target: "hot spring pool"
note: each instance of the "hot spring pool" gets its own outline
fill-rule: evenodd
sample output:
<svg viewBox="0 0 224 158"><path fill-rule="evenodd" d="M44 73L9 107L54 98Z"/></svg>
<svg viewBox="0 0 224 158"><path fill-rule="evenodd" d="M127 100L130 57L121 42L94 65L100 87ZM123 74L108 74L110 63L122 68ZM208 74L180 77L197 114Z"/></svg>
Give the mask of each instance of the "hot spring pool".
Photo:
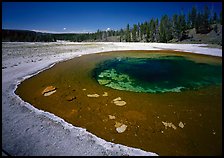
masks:
<svg viewBox="0 0 224 158"><path fill-rule="evenodd" d="M159 93L168 92L179 92L190 89L188 90L196 89L204 87L211 85L221 85L222 81L222 69L221 65L217 65L202 63L197 63L185 57L179 56L154 56L153 57L143 58L116 58L104 61L104 62L98 65L94 72L96 78L99 84L115 89L119 90L123 90L137 92Z"/></svg>
<svg viewBox="0 0 224 158"><path fill-rule="evenodd" d="M88 55L84 55L55 65L51 68L40 73L22 82L16 90L16 94L20 96L24 101L28 102L37 108L54 114L62 118L66 121L76 126L84 128L99 137L108 141L142 149L148 151L154 152L160 155L221 155L222 151L222 74L222 58L196 54L164 50L162 51L144 51L128 51L106 52ZM49 96L43 95L43 91L49 86L55 88Z"/></svg>

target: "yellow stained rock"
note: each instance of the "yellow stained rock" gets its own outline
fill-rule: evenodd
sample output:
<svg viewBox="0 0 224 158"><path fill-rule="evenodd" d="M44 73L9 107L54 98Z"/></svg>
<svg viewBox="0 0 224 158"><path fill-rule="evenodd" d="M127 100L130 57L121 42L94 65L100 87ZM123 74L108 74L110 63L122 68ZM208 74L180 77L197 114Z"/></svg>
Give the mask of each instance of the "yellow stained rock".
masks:
<svg viewBox="0 0 224 158"><path fill-rule="evenodd" d="M123 106L127 103L124 101L116 101L113 103L119 106Z"/></svg>
<svg viewBox="0 0 224 158"><path fill-rule="evenodd" d="M170 122L171 123L167 122L163 122L162 120L162 122L165 127L166 130L168 126L169 127L171 128L172 127L175 131L177 129L175 125L174 124Z"/></svg>
<svg viewBox="0 0 224 158"><path fill-rule="evenodd" d="M109 117L109 119L115 119L116 117L112 115L108 115Z"/></svg>
<svg viewBox="0 0 224 158"><path fill-rule="evenodd" d="M107 92L103 92L105 93L101 96L108 96L108 93Z"/></svg>
<svg viewBox="0 0 224 158"><path fill-rule="evenodd" d="M113 98L113 103L119 106L123 106L127 103L124 101L122 101L121 97L119 97L114 99Z"/></svg>
<svg viewBox="0 0 224 158"><path fill-rule="evenodd" d="M88 97L99 97L99 95L97 94L87 94Z"/></svg>
<svg viewBox="0 0 224 158"><path fill-rule="evenodd" d="M52 91L44 93L44 96L49 96L56 92L56 90L55 90L53 91Z"/></svg>
<svg viewBox="0 0 224 158"><path fill-rule="evenodd" d="M119 101L121 100L121 97L119 97L112 100L114 101L112 102Z"/></svg>
<svg viewBox="0 0 224 158"><path fill-rule="evenodd" d="M184 124L181 122L180 121L179 126L180 128L184 128Z"/></svg>
<svg viewBox="0 0 224 158"><path fill-rule="evenodd" d="M42 92L42 95L47 96L48 96L56 92L56 87L52 86L50 86L46 87Z"/></svg>
<svg viewBox="0 0 224 158"><path fill-rule="evenodd" d="M115 127L117 128L121 126L123 124L119 122L115 122Z"/></svg>
<svg viewBox="0 0 224 158"><path fill-rule="evenodd" d="M122 124L121 126L116 128L116 130L118 133L122 133L126 130L127 126L128 125Z"/></svg>
<svg viewBox="0 0 224 158"><path fill-rule="evenodd" d="M42 92L42 94L52 91L56 89L57 88L53 86L49 86L45 88Z"/></svg>
<svg viewBox="0 0 224 158"><path fill-rule="evenodd" d="M116 131L119 133L123 133L126 129L127 127L128 126L119 122L115 122Z"/></svg>

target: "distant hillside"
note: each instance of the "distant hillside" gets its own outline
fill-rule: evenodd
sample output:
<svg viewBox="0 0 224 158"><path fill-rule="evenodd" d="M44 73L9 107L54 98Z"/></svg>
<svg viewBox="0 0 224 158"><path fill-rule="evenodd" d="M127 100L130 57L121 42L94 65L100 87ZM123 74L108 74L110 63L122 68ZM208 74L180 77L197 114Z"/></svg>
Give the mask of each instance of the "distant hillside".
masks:
<svg viewBox="0 0 224 158"><path fill-rule="evenodd" d="M50 34L46 33L42 33L26 30L4 30L3 28L2 33L2 41L5 42L54 42L57 40Z"/></svg>

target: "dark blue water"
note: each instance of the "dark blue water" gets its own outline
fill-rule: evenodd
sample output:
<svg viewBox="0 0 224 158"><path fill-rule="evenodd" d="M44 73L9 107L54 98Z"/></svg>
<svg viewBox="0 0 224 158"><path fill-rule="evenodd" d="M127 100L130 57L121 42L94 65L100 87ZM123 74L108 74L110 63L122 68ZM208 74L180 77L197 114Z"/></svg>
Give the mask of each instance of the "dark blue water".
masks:
<svg viewBox="0 0 224 158"><path fill-rule="evenodd" d="M159 56L155 58L116 58L109 60L104 61L104 62L99 64L94 70L95 77L100 84L114 89L130 91L139 92L157 93L164 92L179 92L187 90L197 89L212 85L222 85L222 66L217 64L197 63L192 60L186 58L181 56Z"/></svg>

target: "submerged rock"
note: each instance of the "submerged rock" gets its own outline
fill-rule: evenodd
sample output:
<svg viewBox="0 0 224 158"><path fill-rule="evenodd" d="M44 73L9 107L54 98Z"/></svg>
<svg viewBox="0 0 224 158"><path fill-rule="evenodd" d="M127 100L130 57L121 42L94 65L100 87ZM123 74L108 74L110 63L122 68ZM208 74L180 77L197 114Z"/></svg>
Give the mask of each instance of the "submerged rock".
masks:
<svg viewBox="0 0 224 158"><path fill-rule="evenodd" d="M119 97L114 99L113 98L113 102L121 100L121 97Z"/></svg>
<svg viewBox="0 0 224 158"><path fill-rule="evenodd" d="M180 121L179 126L180 128L184 128L184 124L181 122Z"/></svg>
<svg viewBox="0 0 224 158"><path fill-rule="evenodd" d="M171 126L175 131L177 128L173 123Z"/></svg>
<svg viewBox="0 0 224 158"><path fill-rule="evenodd" d="M109 119L115 119L116 117L112 115L108 115L109 117Z"/></svg>
<svg viewBox="0 0 224 158"><path fill-rule="evenodd" d="M101 96L108 96L108 93L107 92L103 92L105 93Z"/></svg>
<svg viewBox="0 0 224 158"><path fill-rule="evenodd" d="M171 123L165 122L162 121L162 122L165 127L166 130L168 126L169 127L171 128L172 127L175 131L177 128L174 124L170 122Z"/></svg>
<svg viewBox="0 0 224 158"><path fill-rule="evenodd" d="M99 97L101 95L95 94L87 94L88 97Z"/></svg>
<svg viewBox="0 0 224 158"><path fill-rule="evenodd" d="M119 106L123 106L127 103L126 102L121 100L121 97L119 97L114 99L113 98L113 103Z"/></svg>
<svg viewBox="0 0 224 158"><path fill-rule="evenodd" d="M116 101L113 103L119 106L123 106L126 105L126 102L124 101Z"/></svg>
<svg viewBox="0 0 224 158"><path fill-rule="evenodd" d="M44 93L44 96L49 96L56 92L56 90L55 90L48 92Z"/></svg>
<svg viewBox="0 0 224 158"><path fill-rule="evenodd" d="M118 133L122 133L126 130L127 126L128 125L122 124L120 125L122 126L117 127L116 130Z"/></svg>
<svg viewBox="0 0 224 158"><path fill-rule="evenodd" d="M72 101L73 100L77 98L74 96L67 96L66 99L68 101Z"/></svg>
<svg viewBox="0 0 224 158"><path fill-rule="evenodd" d="M46 87L42 92L42 95L47 96L48 96L56 92L56 87L52 86L50 86Z"/></svg>
<svg viewBox="0 0 224 158"><path fill-rule="evenodd" d="M123 124L119 122L115 122L115 127L117 128L121 126Z"/></svg>
<svg viewBox="0 0 224 158"><path fill-rule="evenodd" d="M52 86L47 86L42 92L42 94L52 91L56 89L56 87Z"/></svg>

